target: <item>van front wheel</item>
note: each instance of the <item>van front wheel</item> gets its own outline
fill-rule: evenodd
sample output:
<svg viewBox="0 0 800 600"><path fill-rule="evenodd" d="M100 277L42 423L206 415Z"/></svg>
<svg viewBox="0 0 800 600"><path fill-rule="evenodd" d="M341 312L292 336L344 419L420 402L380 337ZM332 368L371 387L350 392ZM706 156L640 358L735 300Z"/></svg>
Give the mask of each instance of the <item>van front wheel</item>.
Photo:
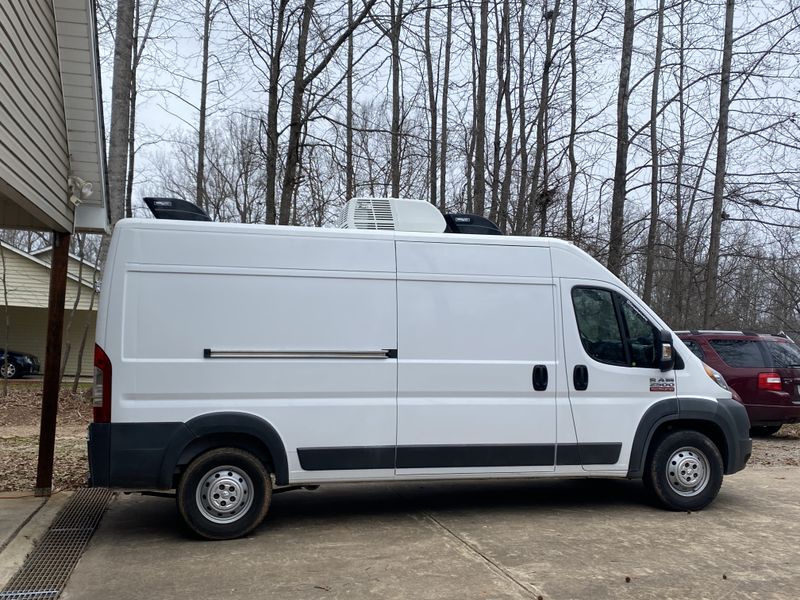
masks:
<svg viewBox="0 0 800 600"><path fill-rule="evenodd" d="M266 515L270 503L272 491L271 480L262 462L250 453L236 448L219 448L203 454L190 463L180 480L177 491L177 504L182 517L191 530L202 537L215 540L232 539L246 535L259 525Z"/></svg>
<svg viewBox="0 0 800 600"><path fill-rule="evenodd" d="M722 483L724 468L722 457L718 448L708 437L696 431L684 430L672 432L660 441L650 456L644 478L644 483L662 505L671 510L700 510L712 502L717 495Z"/></svg>

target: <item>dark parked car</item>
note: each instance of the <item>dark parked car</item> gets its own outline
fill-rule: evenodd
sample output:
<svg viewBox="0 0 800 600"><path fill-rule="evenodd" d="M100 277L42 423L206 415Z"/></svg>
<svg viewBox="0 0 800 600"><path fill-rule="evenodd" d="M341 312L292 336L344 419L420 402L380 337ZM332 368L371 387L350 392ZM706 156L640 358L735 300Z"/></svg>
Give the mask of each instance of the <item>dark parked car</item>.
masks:
<svg viewBox="0 0 800 600"><path fill-rule="evenodd" d="M783 424L800 422L800 348L787 337L736 331L693 331L676 332L689 349L711 367L719 371L733 390L737 392L746 408L751 424L751 435L770 435L778 431Z"/></svg>
<svg viewBox="0 0 800 600"><path fill-rule="evenodd" d="M38 358L31 354L9 350L8 353L8 362L6 365L6 354L4 350L0 349L0 377L9 379L38 374L40 370L40 364Z"/></svg>

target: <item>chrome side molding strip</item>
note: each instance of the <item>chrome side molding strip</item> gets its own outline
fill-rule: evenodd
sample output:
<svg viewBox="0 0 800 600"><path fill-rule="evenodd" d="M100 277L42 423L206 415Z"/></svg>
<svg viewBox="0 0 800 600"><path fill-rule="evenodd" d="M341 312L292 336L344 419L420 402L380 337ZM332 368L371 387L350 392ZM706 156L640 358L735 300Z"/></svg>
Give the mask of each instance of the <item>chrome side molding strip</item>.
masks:
<svg viewBox="0 0 800 600"><path fill-rule="evenodd" d="M357 351L324 350L314 351L234 350L227 350L204 348L203 357L209 359L300 359L386 359L397 358L397 349L392 349Z"/></svg>

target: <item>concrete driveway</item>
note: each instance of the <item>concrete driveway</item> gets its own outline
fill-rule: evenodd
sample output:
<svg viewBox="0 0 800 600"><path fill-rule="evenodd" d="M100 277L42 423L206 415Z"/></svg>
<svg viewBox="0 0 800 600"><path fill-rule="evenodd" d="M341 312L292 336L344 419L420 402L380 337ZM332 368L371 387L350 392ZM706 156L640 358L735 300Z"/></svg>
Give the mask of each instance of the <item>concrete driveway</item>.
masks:
<svg viewBox="0 0 800 600"><path fill-rule="evenodd" d="M64 591L63 599L220 598L330 599L335 598L481 599L724 598L797 598L800 594L800 468L752 468L726 479L716 503L700 513L670 513L647 505L641 483L624 481L589 481L480 482L338 486L276 495L268 519L250 538L227 542L206 542L190 539L180 526L173 500L133 495L116 498Z"/></svg>

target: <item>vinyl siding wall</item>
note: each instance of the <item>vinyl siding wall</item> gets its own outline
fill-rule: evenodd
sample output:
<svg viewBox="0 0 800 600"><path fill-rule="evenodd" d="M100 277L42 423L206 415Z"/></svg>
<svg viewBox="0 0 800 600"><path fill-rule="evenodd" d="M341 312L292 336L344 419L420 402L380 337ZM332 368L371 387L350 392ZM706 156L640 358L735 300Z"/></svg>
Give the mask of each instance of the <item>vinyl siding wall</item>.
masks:
<svg viewBox="0 0 800 600"><path fill-rule="evenodd" d="M9 306L48 308L50 269L35 260L22 255L7 247L3 247L3 255L5 266L5 270L0 266L0 278L5 278L5 289ZM74 306L80 288L80 300L78 308L85 310L89 309L92 297L91 278L91 273L89 269L84 269L84 280L88 285L79 285L73 278L68 278L65 305L66 314L65 318L69 318L69 312ZM3 303L3 284L0 280L0 307ZM98 300L95 296L93 309L96 309Z"/></svg>
<svg viewBox="0 0 800 600"><path fill-rule="evenodd" d="M39 308L23 308L11 306L9 310L10 326L8 340L8 347L13 350L30 353L38 357L42 365L42 374L45 361L46 330L47 324L47 309ZM62 362L69 344L69 355L65 371L65 375L74 375L76 371L78 354L84 330L87 324L89 325L81 363L81 375L87 377L93 375L93 357L95 334L96 311L76 311L70 327L69 322L70 314L68 310L65 319L65 329L64 346L62 350ZM5 337L5 323L2 306L0 306L0 347L4 345Z"/></svg>
<svg viewBox="0 0 800 600"><path fill-rule="evenodd" d="M71 229L73 214L67 198L67 181L69 166L69 155L54 13L52 0L1 0L0 5L0 184L0 192L6 191L1 203L13 212L9 199L36 204L46 214L47 225L66 230Z"/></svg>
<svg viewBox="0 0 800 600"><path fill-rule="evenodd" d="M10 327L8 348L15 350L32 353L44 364L49 290L50 268L35 258L3 244L0 266L0 348L5 344L5 314L4 291L7 298ZM93 290L90 285L80 285L73 278L68 278L65 305L65 324L64 353L69 342L71 348L66 370L66 374L75 374L78 350L85 326L89 325L82 363L81 373L88 376L92 373L96 315L96 310L98 299L96 293L92 302ZM77 309L72 311L80 288L80 299ZM84 274L88 278L90 269L85 269Z"/></svg>

